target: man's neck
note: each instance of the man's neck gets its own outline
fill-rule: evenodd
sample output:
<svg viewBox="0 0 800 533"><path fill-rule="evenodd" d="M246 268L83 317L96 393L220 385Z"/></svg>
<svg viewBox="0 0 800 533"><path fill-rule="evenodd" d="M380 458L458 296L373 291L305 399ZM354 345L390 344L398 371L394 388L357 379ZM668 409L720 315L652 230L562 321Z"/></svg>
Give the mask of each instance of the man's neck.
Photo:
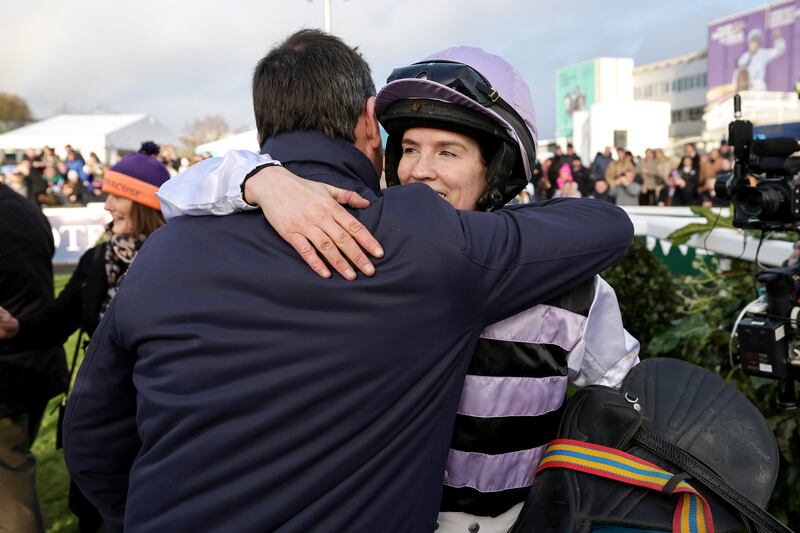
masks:
<svg viewBox="0 0 800 533"><path fill-rule="evenodd" d="M343 139L332 139L319 132L297 130L279 134L268 139L261 148L261 153L266 153L290 168L294 164L308 166L319 166L319 172L315 171L307 178L328 182L322 175L327 174L338 177L337 182L331 185L348 188L346 181L352 180L360 187L365 187L380 195L379 179L371 161L351 143Z"/></svg>

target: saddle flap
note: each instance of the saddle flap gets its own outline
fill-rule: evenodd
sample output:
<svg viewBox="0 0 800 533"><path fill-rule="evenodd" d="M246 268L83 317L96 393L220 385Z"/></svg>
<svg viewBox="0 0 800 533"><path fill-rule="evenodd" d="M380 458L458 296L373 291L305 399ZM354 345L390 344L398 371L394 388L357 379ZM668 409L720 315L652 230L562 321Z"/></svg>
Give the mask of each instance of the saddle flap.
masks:
<svg viewBox="0 0 800 533"><path fill-rule="evenodd" d="M623 393L639 400L644 418L643 425L648 431L686 451L724 478L728 483L761 507L765 507L777 479L779 463L779 450L773 434L763 416L743 394L720 377L687 362L668 358L652 358L644 361L632 369L621 385Z"/></svg>
<svg viewBox="0 0 800 533"><path fill-rule="evenodd" d="M651 434L684 451L721 477L725 483L762 508L766 506L777 478L779 462L779 451L774 437L762 414L733 385L697 366L676 359L652 358L644 361L631 370L618 391L594 385L580 390L567 402L558 437L615 448L654 464L674 474L682 475L683 470L640 444L641 435ZM670 530L676 503L674 496L581 472L554 468L539 472L513 533L548 531L555 533L582 532L601 524L614 524L653 530ZM699 480L689 477L687 482L709 502L715 529L719 533L733 532L742 530L742 514Z"/></svg>
<svg viewBox="0 0 800 533"><path fill-rule="evenodd" d="M617 390L602 386L588 386L577 391L569 400L559 428L559 437L594 443L610 447L622 449L627 447L631 439L642 423L642 414Z"/></svg>

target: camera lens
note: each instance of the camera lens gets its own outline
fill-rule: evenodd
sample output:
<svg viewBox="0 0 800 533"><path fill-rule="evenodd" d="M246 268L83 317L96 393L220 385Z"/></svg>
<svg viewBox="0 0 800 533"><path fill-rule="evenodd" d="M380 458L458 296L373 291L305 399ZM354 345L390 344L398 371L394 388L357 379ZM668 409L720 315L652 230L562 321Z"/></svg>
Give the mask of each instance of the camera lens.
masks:
<svg viewBox="0 0 800 533"><path fill-rule="evenodd" d="M737 206L746 216L751 217L767 216L776 212L785 198L781 191L775 188L767 186L755 188L751 187L744 187L739 190L737 194Z"/></svg>

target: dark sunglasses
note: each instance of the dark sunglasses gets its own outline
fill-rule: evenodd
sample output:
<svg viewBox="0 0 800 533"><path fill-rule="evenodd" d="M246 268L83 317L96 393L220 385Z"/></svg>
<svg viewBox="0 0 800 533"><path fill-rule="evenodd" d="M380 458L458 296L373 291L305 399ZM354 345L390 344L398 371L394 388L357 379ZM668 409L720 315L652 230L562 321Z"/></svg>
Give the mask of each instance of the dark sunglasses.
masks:
<svg viewBox="0 0 800 533"><path fill-rule="evenodd" d="M387 83L400 79L417 78L424 78L444 85L477 102L486 107L490 107L500 100L500 96L483 75L467 65L460 63L441 61L424 62L394 69L388 78Z"/></svg>

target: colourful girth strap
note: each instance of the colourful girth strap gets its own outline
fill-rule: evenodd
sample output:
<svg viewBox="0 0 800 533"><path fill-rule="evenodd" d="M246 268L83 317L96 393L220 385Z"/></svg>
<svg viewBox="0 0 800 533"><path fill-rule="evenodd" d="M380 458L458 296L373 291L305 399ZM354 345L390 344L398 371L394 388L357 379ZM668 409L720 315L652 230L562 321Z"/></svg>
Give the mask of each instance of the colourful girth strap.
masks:
<svg viewBox="0 0 800 533"><path fill-rule="evenodd" d="M675 475L647 461L613 448L567 439L556 439L549 444L539 465L536 474L548 468L564 468L582 472L661 492ZM714 533L713 519L710 508L705 498L685 481L679 481L671 492L679 494L679 501L673 517L673 533Z"/></svg>

